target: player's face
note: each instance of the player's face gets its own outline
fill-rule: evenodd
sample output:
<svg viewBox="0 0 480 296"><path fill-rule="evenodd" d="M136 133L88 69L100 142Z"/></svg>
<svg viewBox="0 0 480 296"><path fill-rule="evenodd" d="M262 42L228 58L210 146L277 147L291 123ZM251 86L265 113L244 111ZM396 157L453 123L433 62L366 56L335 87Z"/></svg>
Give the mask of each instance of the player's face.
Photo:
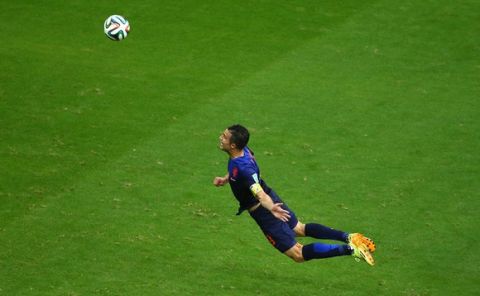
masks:
<svg viewBox="0 0 480 296"><path fill-rule="evenodd" d="M219 144L219 148L224 151L229 151L231 148L231 141L230 143L231 136L231 132L227 129L220 135L219 140L220 140Z"/></svg>

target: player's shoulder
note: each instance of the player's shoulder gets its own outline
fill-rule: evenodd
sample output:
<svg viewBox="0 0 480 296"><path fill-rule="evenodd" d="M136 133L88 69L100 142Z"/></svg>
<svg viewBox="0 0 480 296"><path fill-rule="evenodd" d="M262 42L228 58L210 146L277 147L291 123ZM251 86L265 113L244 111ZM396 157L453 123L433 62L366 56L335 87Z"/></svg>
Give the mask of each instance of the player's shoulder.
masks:
<svg viewBox="0 0 480 296"><path fill-rule="evenodd" d="M243 157L239 158L237 158L232 160L232 161L234 165L240 168L245 168L250 166L251 164L248 160L247 158Z"/></svg>
<svg viewBox="0 0 480 296"><path fill-rule="evenodd" d="M249 157L241 157L233 160L233 166L237 168L239 171L239 172L243 174L244 173L250 174L251 172L256 170L255 165L250 159Z"/></svg>

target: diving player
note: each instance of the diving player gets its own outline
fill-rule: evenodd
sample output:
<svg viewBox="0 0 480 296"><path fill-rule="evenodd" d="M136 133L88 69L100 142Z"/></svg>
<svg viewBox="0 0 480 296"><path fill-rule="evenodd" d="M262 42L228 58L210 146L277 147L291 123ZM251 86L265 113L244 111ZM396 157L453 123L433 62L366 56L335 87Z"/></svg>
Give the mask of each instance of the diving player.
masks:
<svg viewBox="0 0 480 296"><path fill-rule="evenodd" d="M372 240L358 233L351 234L315 223L304 224L298 220L295 214L265 182L260 175L260 171L255 159L254 154L247 146L249 139L249 131L239 124L228 127L220 136L220 149L224 151L229 155L228 172L224 177L214 177L213 184L218 187L229 183L233 193L240 205L237 215L239 215L244 211L248 211L250 215L257 223L270 243L278 250L297 262L302 262L314 259L326 258L338 256L351 255L358 260L361 259L374 266L374 260L371 254L375 251L375 245ZM303 237L306 236L321 239L337 240L344 244L327 244L316 242L305 246L296 241L296 237Z"/></svg>

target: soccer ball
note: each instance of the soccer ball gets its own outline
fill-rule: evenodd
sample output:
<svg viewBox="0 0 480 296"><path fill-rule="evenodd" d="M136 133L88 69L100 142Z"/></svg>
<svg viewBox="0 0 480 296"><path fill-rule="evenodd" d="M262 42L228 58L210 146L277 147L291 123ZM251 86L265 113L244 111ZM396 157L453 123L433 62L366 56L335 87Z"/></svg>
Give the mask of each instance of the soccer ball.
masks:
<svg viewBox="0 0 480 296"><path fill-rule="evenodd" d="M120 41L126 38L128 33L130 29L129 22L123 17L119 15L111 15L105 20L104 25L104 32L109 39L116 41Z"/></svg>

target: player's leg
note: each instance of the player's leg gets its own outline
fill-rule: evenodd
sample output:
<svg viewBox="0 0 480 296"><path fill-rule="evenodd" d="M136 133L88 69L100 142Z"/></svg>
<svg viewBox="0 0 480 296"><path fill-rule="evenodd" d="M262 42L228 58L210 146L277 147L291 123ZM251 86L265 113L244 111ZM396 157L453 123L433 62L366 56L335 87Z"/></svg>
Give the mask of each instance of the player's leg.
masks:
<svg viewBox="0 0 480 296"><path fill-rule="evenodd" d="M291 217L289 218L288 224L298 237L302 237L306 236L321 239L337 240L345 243L349 243L349 234L345 232L338 230L316 223L310 223L304 224L300 222L293 211L289 208L284 201L282 208L288 210Z"/></svg>
<svg viewBox="0 0 480 296"><path fill-rule="evenodd" d="M299 264L300 263L314 259L322 259L340 256L352 255L356 260L363 260L369 264L373 266L375 263L372 255L364 245L357 247L353 245L334 245L318 243L315 243L303 246L303 245L297 242L297 243L283 253Z"/></svg>
<svg viewBox="0 0 480 296"><path fill-rule="evenodd" d="M297 236L301 237L306 236L315 238L320 239L325 239L341 241L346 243L350 242L348 240L349 234L345 232L341 231L316 223L310 223L304 224L299 221L298 222L293 229Z"/></svg>
<svg viewBox="0 0 480 296"><path fill-rule="evenodd" d="M302 251L303 247L303 245L297 242L295 245L283 253L286 255L296 262L299 263L301 263L305 261Z"/></svg>
<svg viewBox="0 0 480 296"><path fill-rule="evenodd" d="M349 244L358 247L363 244L372 254L376 250L376 246L373 240L359 233L353 233L349 234L345 232L340 231L318 224L314 223L304 224L302 222L298 221L296 225L293 229L297 237L302 237L306 236L321 239L329 239L341 241Z"/></svg>
<svg viewBox="0 0 480 296"><path fill-rule="evenodd" d="M352 255L353 250L347 245L338 245L318 243L314 243L303 246L303 245L297 242L295 245L283 253L292 259L296 262L300 263L306 261L314 259L321 259L335 257L339 256Z"/></svg>
<svg viewBox="0 0 480 296"><path fill-rule="evenodd" d="M293 229L297 237L304 237L306 236L305 231L305 224L303 224L299 220Z"/></svg>
<svg viewBox="0 0 480 296"><path fill-rule="evenodd" d="M337 256L352 255L360 259L371 259L372 263L368 263L373 265L373 259L366 248L362 245L359 249L352 245L334 245L319 243L314 243L303 246L295 240L296 233L289 224L281 221L276 218L267 210L261 207L255 211L250 213L262 230L270 243L279 251L285 254L296 262L302 262L314 259L328 258ZM300 225L297 230L301 227Z"/></svg>

